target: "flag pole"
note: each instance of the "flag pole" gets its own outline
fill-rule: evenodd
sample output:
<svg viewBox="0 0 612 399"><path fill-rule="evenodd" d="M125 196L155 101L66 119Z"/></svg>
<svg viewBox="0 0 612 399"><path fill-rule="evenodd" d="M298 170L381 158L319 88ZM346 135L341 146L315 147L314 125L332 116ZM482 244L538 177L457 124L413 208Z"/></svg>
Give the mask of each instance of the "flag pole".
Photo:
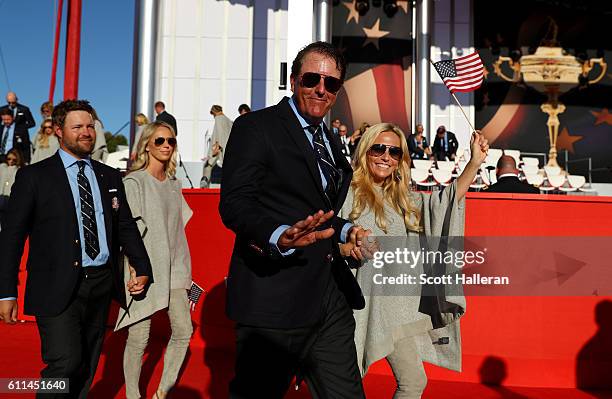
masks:
<svg viewBox="0 0 612 399"><path fill-rule="evenodd" d="M458 100L455 94L449 90L453 98L459 107L462 113L472 130L472 134L473 134L477 131L476 130L472 124L462 106ZM431 65L434 66L434 70L436 70L434 64L431 60L429 60Z"/></svg>

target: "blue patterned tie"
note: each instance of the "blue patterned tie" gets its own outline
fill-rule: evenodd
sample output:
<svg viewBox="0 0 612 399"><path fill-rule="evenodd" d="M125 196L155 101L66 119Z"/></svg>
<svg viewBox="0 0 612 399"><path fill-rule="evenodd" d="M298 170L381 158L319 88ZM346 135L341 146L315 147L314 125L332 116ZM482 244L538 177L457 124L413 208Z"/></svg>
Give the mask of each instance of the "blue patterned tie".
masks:
<svg viewBox="0 0 612 399"><path fill-rule="evenodd" d="M85 243L85 253L93 260L96 258L100 251L97 230L97 226L94 203L90 183L84 172L84 169L86 165L85 161L77 161L77 163L79 170L77 177L81 208L81 214Z"/></svg>
<svg viewBox="0 0 612 399"><path fill-rule="evenodd" d="M334 203L339 189L340 174L335 165L325 145L322 134L322 130L320 126L309 126L308 129L313 135L313 145L315 156L327 183L327 185L324 191L333 206Z"/></svg>

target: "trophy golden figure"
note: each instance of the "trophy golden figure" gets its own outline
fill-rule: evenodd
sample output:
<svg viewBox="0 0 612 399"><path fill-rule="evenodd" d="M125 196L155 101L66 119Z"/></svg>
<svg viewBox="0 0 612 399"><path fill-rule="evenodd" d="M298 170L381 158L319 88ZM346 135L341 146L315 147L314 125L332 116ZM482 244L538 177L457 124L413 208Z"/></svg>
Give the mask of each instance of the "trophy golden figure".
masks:
<svg viewBox="0 0 612 399"><path fill-rule="evenodd" d="M500 56L493 65L495 73L503 79L510 82L517 82L522 81L542 93L548 95L548 100L539 108L548 115L547 123L550 147L547 166L559 166L557 162L557 152L556 143L560 124L558 115L564 112L566 108L564 104L559 101L559 96L578 85L581 76L587 79L589 74L597 63L600 67L600 74L594 79L588 80L588 84L594 84L598 82L605 76L607 65L603 58L594 58L582 61L573 56L567 54L562 48L557 46L556 37L557 26L552 22L554 31L552 40L543 41L543 45L537 48L535 54L523 56L517 61L513 61L510 57ZM506 61L513 72L512 77L506 75L502 70L502 65Z"/></svg>

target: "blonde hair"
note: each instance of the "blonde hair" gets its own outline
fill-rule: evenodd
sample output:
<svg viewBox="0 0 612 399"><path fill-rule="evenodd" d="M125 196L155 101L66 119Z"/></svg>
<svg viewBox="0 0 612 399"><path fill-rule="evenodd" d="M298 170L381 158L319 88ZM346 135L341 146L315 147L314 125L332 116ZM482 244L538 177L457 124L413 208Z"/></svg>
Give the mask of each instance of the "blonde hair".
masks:
<svg viewBox="0 0 612 399"><path fill-rule="evenodd" d="M145 125L139 141L137 144L137 157L131 166L130 171L134 171L146 169L149 164L149 158L150 156L148 151L146 151L146 147L150 139L159 128L167 128L171 133L173 137L177 137L172 127L164 122L156 121ZM178 145L175 145L172 155L165 165L165 172L168 177L174 178L176 172Z"/></svg>
<svg viewBox="0 0 612 399"><path fill-rule="evenodd" d="M420 226L421 212L415 205L411 199L410 192L410 160L406 137L400 128L390 123L379 123L368 128L363 135L358 146L354 162L354 172L351 184L354 194L353 204L349 219L353 221L358 219L367 207L374 212L376 225L387 234L387 220L384 209L385 202L391 205L399 214L403 215L406 230L419 231L423 230ZM391 132L399 137L403 153L395 172L384 180L382 184L382 196L377 192L373 178L368 167L367 156L368 151L378 136L384 132Z"/></svg>
<svg viewBox="0 0 612 399"><path fill-rule="evenodd" d="M39 130L36 136L36 144L37 142L36 148L48 148L49 146L49 136L51 135L47 135L44 130L44 126L46 122L47 122L51 123L51 127L53 130L53 126L52 119L50 118L46 118L41 125ZM53 136L56 133L52 133Z"/></svg>
<svg viewBox="0 0 612 399"><path fill-rule="evenodd" d="M142 113L138 113L135 117L135 121L138 126L145 125L149 123L149 121L146 115Z"/></svg>

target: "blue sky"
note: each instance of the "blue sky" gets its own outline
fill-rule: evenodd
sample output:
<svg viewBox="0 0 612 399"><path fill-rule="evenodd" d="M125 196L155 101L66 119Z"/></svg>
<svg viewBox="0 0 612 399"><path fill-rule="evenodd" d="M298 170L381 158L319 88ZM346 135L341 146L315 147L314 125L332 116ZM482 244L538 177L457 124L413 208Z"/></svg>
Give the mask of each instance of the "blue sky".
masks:
<svg viewBox="0 0 612 399"><path fill-rule="evenodd" d="M81 38L79 97L89 100L96 109L106 129L114 133L130 119L133 35L134 21L134 0L83 0ZM30 131L31 135L35 134L41 119L39 110L41 103L47 99L49 89L53 51L56 0L0 0L0 11L3 34L0 38L0 44L6 69L0 63L0 104L5 104L5 95L9 88L17 93L20 103L29 106L38 126ZM56 87L54 99L56 103L63 99L63 78L65 43L66 0L64 0L64 16ZM127 136L130 131L126 127L121 133Z"/></svg>

